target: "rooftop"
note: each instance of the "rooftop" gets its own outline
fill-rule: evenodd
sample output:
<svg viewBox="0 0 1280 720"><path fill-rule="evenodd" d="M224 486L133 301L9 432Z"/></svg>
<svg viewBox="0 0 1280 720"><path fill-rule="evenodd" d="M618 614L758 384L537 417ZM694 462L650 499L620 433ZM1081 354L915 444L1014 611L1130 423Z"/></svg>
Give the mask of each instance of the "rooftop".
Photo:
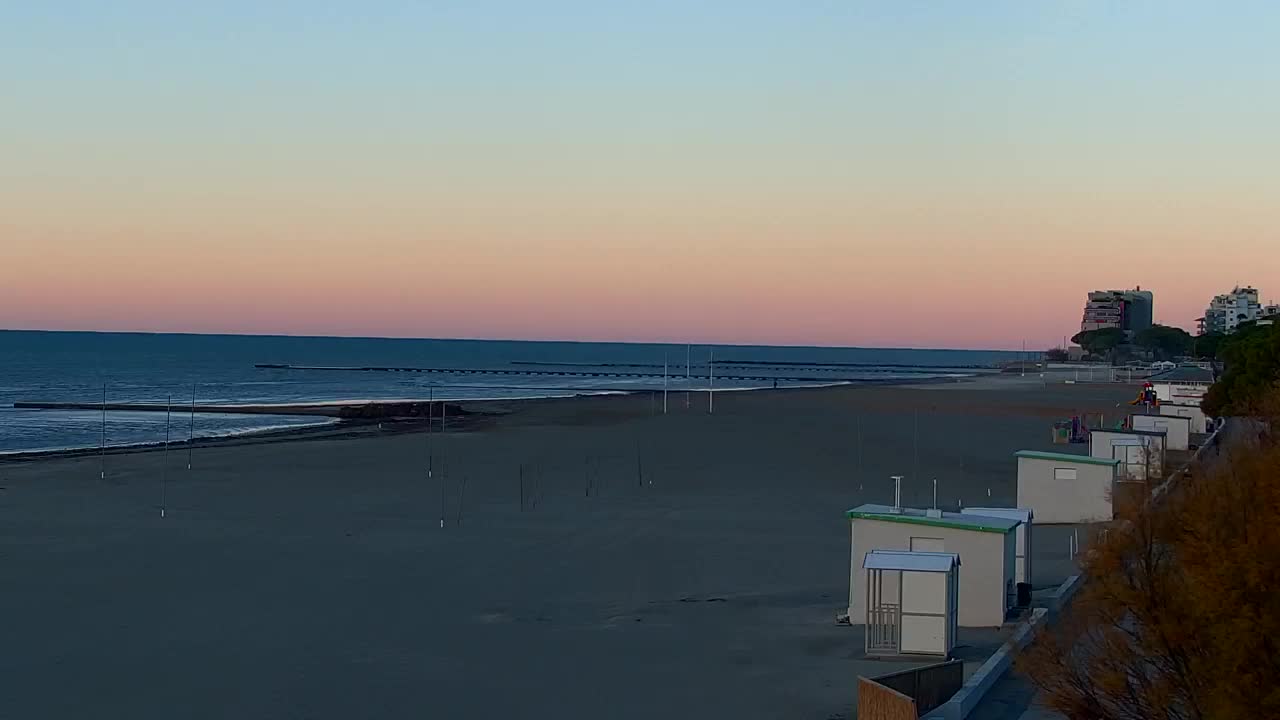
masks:
<svg viewBox="0 0 1280 720"><path fill-rule="evenodd" d="M908 551L873 550L865 555L863 569L902 570L913 571L946 572L961 564L959 556L953 553Z"/></svg>
<svg viewBox="0 0 1280 720"><path fill-rule="evenodd" d="M901 508L896 510L891 506L875 504L865 504L847 511L847 516L851 519L865 519L952 528L957 529L1005 534L1013 530L1020 524L1019 520L1004 518L948 512L940 513L941 517L929 517L926 510L917 508Z"/></svg>
<svg viewBox="0 0 1280 720"><path fill-rule="evenodd" d="M1029 508L1005 507L966 507L961 510L961 514L1016 519L1025 523L1030 523L1034 516L1033 510Z"/></svg>
<svg viewBox="0 0 1280 720"><path fill-rule="evenodd" d="M1196 382L1211 383L1215 381L1212 371L1204 368L1193 366L1181 366L1146 378L1148 382Z"/></svg>
<svg viewBox="0 0 1280 720"><path fill-rule="evenodd" d="M1163 430L1146 430L1127 428L1095 428L1090 430L1091 433L1096 432L1100 432L1124 434L1135 435L1158 436L1163 436L1167 435L1167 431ZM1157 416L1160 417L1177 417L1175 416Z"/></svg>
<svg viewBox="0 0 1280 720"><path fill-rule="evenodd" d="M1066 462L1114 466L1118 465L1120 461L1101 458L1097 458L1084 455L1028 450L1022 450L1015 453L1015 457L1022 458ZM1121 430L1103 430L1109 432L1118 432L1138 434L1145 434L1164 435L1164 432L1156 432Z"/></svg>

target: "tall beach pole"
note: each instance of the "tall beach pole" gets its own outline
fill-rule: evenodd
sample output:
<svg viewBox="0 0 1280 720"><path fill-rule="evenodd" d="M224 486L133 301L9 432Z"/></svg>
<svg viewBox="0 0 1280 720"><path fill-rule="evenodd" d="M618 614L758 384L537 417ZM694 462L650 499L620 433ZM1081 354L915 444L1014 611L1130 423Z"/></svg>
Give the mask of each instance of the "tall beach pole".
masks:
<svg viewBox="0 0 1280 720"><path fill-rule="evenodd" d="M433 411L434 403L434 388L433 386L429 388L428 419L426 436L427 442L428 459L427 468L427 476L428 484L434 480L434 458L432 438Z"/></svg>
<svg viewBox="0 0 1280 720"><path fill-rule="evenodd" d="M709 414L713 414L714 410L714 351L713 347L710 351L709 368L709 388L708 392L709 410Z"/></svg>
<svg viewBox="0 0 1280 720"><path fill-rule="evenodd" d="M168 395L166 410L166 431L163 454L162 455L162 496L160 514L163 519L166 515L167 501L167 486L168 456L171 434L172 395Z"/></svg>
<svg viewBox="0 0 1280 720"><path fill-rule="evenodd" d="M197 384L193 382L192 398L190 416L188 447L187 469L192 470L192 455L194 440L194 416L196 408L196 390Z"/></svg>
<svg viewBox="0 0 1280 720"><path fill-rule="evenodd" d="M100 479L105 479L105 454L106 432L106 406L107 386L104 381L102 395L100 457Z"/></svg>
<svg viewBox="0 0 1280 720"><path fill-rule="evenodd" d="M860 483L863 478L863 414L859 413L858 416L858 479Z"/></svg>
<svg viewBox="0 0 1280 720"><path fill-rule="evenodd" d="M664 354L663 396L663 408L664 416L668 411L668 397L669 375L669 356Z"/></svg>
<svg viewBox="0 0 1280 720"><path fill-rule="evenodd" d="M691 380L691 344L687 344L686 363L686 373L685 377L686 393L686 409L689 409L691 403L690 390L689 391Z"/></svg>
<svg viewBox="0 0 1280 720"><path fill-rule="evenodd" d="M913 479L919 476L919 413L918 409L914 411L913 420Z"/></svg>

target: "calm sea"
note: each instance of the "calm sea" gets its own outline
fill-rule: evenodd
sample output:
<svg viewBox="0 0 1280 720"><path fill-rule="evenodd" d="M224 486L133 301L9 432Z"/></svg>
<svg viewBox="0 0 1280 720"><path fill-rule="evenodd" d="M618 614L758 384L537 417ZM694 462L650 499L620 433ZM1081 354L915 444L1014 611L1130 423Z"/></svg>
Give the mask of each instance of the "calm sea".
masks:
<svg viewBox="0 0 1280 720"><path fill-rule="evenodd" d="M101 402L105 385L107 402L172 402L189 408L194 388L197 403L249 404L380 399L461 399L566 396L578 394L661 389L664 362L669 365L671 389L706 388L707 362L714 351L717 374L805 379L777 381L781 387L855 381L927 378L964 373L1019 357L1017 353L992 351L684 345L506 341L0 331L0 453L99 446L103 427L99 411L17 410L11 405L18 400ZM255 368L260 363L315 366L400 367L594 372L653 373L652 377L630 378L577 376L326 371ZM115 446L157 442L165 439L165 414L110 411L107 417L107 444ZM317 422L304 416L195 415L196 436L228 435ZM719 377L717 390L773 386L773 380L729 380ZM189 431L189 417L176 416L174 438L183 440ZM692 379L684 379L687 365L692 365Z"/></svg>

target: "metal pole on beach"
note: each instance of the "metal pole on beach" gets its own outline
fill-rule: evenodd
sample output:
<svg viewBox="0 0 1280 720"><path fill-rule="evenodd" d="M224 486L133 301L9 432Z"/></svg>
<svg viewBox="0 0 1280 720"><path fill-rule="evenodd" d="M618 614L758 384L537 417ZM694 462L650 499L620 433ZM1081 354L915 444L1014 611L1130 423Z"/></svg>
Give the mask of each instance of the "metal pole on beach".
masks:
<svg viewBox="0 0 1280 720"><path fill-rule="evenodd" d="M668 407L669 363L669 356L664 355L663 395L663 409L664 415L668 413Z"/></svg>
<svg viewBox="0 0 1280 720"><path fill-rule="evenodd" d="M104 381L103 387L102 400L101 423L100 458L100 479L105 479L105 453L106 431L106 406L107 386Z"/></svg>
<svg viewBox="0 0 1280 720"><path fill-rule="evenodd" d="M428 457L427 478L429 483L434 480L434 457L432 439L433 405L434 407L434 387L429 387L428 419L426 436L427 442Z"/></svg>
<svg viewBox="0 0 1280 720"><path fill-rule="evenodd" d="M857 448L857 468L860 482L863 477L863 445L862 422L862 416L860 413L856 418Z"/></svg>
<svg viewBox="0 0 1280 720"><path fill-rule="evenodd" d="M167 489L168 453L171 435L171 425L172 395L168 395L166 410L166 431L163 454L162 455L162 498L160 514L163 519L166 515L167 497Z"/></svg>
<svg viewBox="0 0 1280 720"><path fill-rule="evenodd" d="M196 389L197 385L193 382L192 400L191 407L188 446L188 456L187 469L192 470L192 457L194 434L194 417L196 406Z"/></svg>
<svg viewBox="0 0 1280 720"><path fill-rule="evenodd" d="M428 455L429 467L428 477L430 478L430 461L433 454L433 449L432 436L434 416L434 388L429 386L428 419L427 417L426 435Z"/></svg>
<svg viewBox="0 0 1280 720"><path fill-rule="evenodd" d="M714 410L714 349L710 349L709 372L709 390L708 394L709 406L709 414L713 414Z"/></svg>
<svg viewBox="0 0 1280 720"><path fill-rule="evenodd" d="M914 411L913 420L914 425L913 434L913 479L919 476L919 413L918 409Z"/></svg>
<svg viewBox="0 0 1280 720"><path fill-rule="evenodd" d="M686 393L686 409L690 409L691 399L690 394L691 372L691 344L687 344L686 373L685 377Z"/></svg>

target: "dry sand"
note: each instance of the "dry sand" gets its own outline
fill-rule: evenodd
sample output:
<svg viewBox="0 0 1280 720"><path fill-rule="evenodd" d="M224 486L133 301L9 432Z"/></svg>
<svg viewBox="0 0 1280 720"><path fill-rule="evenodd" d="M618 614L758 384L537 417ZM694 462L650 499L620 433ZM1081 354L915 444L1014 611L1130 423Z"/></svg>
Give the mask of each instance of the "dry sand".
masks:
<svg viewBox="0 0 1280 720"><path fill-rule="evenodd" d="M106 481L99 480L95 456L0 464L0 679L0 718L343 718L827 718L847 716L854 704L856 675L902 669L861 659L861 630L832 624L847 602L848 533L844 509L893 497L889 474L905 474L904 502L927 505L937 476L940 504L1012 505L1016 449L1051 449L1049 422L1076 411L1110 411L1133 394L1126 386L1049 385L1009 377L977 384L917 388L861 387L718 394L710 416L705 395L672 394L664 417L660 395L476 404L486 410L514 410L479 429L426 438L424 433L198 448L188 472L185 451L108 455ZM1037 555L1037 585L1056 583L1070 571L1064 542L1050 540ZM991 632L965 631L966 655L979 660L1000 638ZM167 518L158 514L167 463ZM520 465L524 465L525 510L520 507Z"/></svg>

